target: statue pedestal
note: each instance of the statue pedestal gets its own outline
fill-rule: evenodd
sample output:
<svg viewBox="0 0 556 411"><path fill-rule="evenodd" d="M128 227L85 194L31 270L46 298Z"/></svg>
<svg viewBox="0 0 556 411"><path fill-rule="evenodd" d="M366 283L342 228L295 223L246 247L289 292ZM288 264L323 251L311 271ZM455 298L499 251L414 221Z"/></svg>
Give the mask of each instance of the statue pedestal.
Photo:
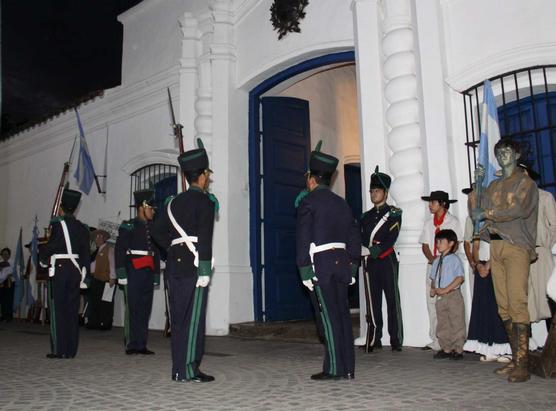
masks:
<svg viewBox="0 0 556 411"><path fill-rule="evenodd" d="M542 352L534 352L529 354L529 370L530 372L543 378L554 378L556 375L556 313L552 319L550 330Z"/></svg>

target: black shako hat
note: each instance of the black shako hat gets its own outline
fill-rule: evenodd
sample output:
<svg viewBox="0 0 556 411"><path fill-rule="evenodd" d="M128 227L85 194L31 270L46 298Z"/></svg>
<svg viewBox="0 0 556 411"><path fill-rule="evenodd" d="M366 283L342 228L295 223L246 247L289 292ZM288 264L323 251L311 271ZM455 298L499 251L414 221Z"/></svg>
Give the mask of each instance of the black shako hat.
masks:
<svg viewBox="0 0 556 411"><path fill-rule="evenodd" d="M532 180L540 180L540 174L533 170L530 163L524 160L518 160L517 166L523 169L524 169Z"/></svg>
<svg viewBox="0 0 556 411"><path fill-rule="evenodd" d="M379 172L378 164L374 171L371 175L370 182L370 189L377 188L386 190L389 190L391 183L391 177L387 174Z"/></svg>
<svg viewBox="0 0 556 411"><path fill-rule="evenodd" d="M453 199L449 200L449 194L443 191L432 191L429 196L422 196L421 199L425 201L436 201L443 202L449 204L457 202L457 200Z"/></svg>
<svg viewBox="0 0 556 411"><path fill-rule="evenodd" d="M332 175L336 169L339 161L337 158L331 155L324 153L320 151L322 144L322 140L319 140L315 148L310 155L309 166L309 170L310 174L317 175Z"/></svg>
<svg viewBox="0 0 556 411"><path fill-rule="evenodd" d="M183 172L192 172L200 170L206 170L212 172L209 167L209 161L208 156L201 139L199 137L197 140L197 144L199 148L187 151L182 154L178 157L178 161Z"/></svg>
<svg viewBox="0 0 556 411"><path fill-rule="evenodd" d="M146 189L142 190L134 191L134 196L135 204L130 206L131 207L149 206L152 207L154 206L154 190L150 189Z"/></svg>
<svg viewBox="0 0 556 411"><path fill-rule="evenodd" d="M64 212L73 213L77 208L79 204L82 194L81 192L67 188L66 187L63 191L60 205Z"/></svg>

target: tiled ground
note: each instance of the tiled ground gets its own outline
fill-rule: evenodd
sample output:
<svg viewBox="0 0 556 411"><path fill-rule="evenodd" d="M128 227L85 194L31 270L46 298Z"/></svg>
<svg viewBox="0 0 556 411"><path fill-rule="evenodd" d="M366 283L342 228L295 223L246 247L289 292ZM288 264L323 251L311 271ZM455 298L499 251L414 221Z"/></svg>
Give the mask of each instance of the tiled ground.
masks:
<svg viewBox="0 0 556 411"><path fill-rule="evenodd" d="M208 384L179 384L170 380L170 358L169 341L156 332L150 333L150 348L157 352L154 356L127 356L123 353L122 330L117 328L109 332L82 330L78 356L72 360L51 360L44 358L48 348L48 327L16 323L0 323L0 409L5 410L61 410L65 409L118 410L369 410L455 410L468 409L543 410L556 409L556 382L534 377L526 384L511 384L491 373L496 364L482 363L469 354L463 361L432 361L432 353L409 348L400 353L392 353L387 348L369 355L357 350L355 381L313 382L308 375L320 371L322 348L317 344L253 340L225 337L208 337L205 358L202 369L216 377L216 381Z"/></svg>

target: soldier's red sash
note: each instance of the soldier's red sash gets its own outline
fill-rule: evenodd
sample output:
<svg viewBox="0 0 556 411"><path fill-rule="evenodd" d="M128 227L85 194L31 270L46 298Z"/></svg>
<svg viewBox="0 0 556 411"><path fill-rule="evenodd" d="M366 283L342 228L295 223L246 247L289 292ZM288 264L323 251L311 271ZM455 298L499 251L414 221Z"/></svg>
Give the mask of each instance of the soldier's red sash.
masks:
<svg viewBox="0 0 556 411"><path fill-rule="evenodd" d="M137 270L145 268L150 268L153 272L155 268L154 265L154 260L153 256L142 256L140 257L132 258L131 261L133 268Z"/></svg>

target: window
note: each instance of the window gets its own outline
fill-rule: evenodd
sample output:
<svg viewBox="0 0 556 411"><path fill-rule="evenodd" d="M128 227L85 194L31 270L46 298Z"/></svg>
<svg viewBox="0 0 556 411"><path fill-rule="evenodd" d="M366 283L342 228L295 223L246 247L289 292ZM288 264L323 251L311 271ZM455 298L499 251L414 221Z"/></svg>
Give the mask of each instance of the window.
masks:
<svg viewBox="0 0 556 411"><path fill-rule="evenodd" d="M540 174L539 186L556 196L556 65L537 66L506 73L490 79L497 101L499 122L501 138L510 138L520 143L522 150L522 157L531 164L532 168ZM468 159L468 169L470 184L473 180L473 171L477 162L477 152L481 128L481 109L483 94L483 87L481 83L463 92L465 114L466 140Z"/></svg>
<svg viewBox="0 0 556 411"><path fill-rule="evenodd" d="M134 204L133 192L138 190L147 189L154 189L155 193L155 202L158 210L162 210L165 200L168 196L177 194L177 167L172 165L162 164L153 164L140 168L131 174L130 197L130 205ZM135 217L136 211L135 207L130 207L130 218Z"/></svg>

